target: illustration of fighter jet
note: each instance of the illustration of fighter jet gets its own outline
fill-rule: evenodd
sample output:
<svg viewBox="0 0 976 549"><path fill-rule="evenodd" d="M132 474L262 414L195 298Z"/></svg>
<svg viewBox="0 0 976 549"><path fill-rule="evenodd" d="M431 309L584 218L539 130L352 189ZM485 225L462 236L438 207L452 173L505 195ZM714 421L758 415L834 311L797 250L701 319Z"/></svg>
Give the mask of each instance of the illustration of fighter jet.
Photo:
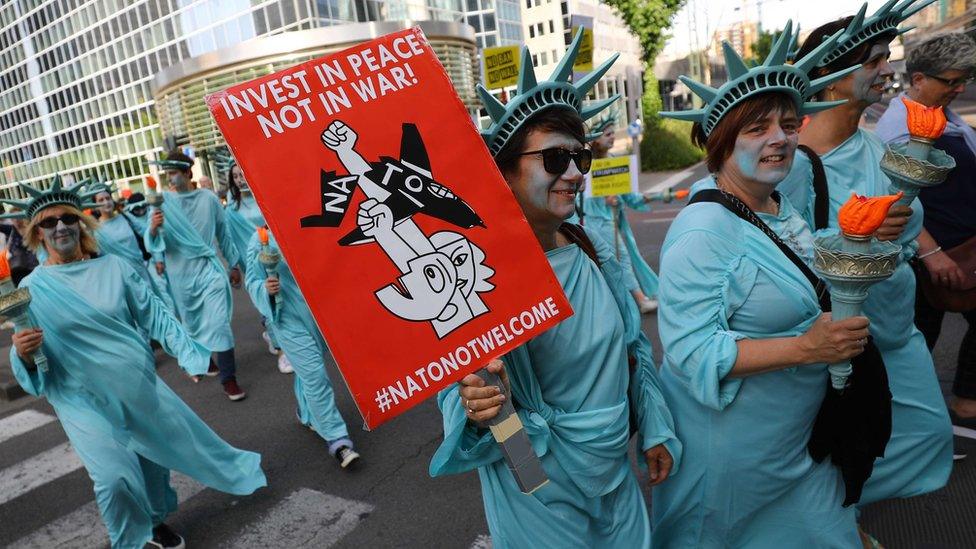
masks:
<svg viewBox="0 0 976 549"><path fill-rule="evenodd" d="M381 156L378 162L369 162L371 170L365 174L367 178L391 194L382 202L389 207L393 215L395 225L411 218L414 214L421 213L466 229L478 226L485 227L484 222L466 202L433 178L427 151L416 125L405 122L402 126L401 145L399 159ZM351 202L350 198L356 186L354 177L337 175L333 172L323 172L321 181L322 195L322 214L304 217L301 221L302 227L339 226ZM374 241L357 228L339 239L340 246L356 245Z"/></svg>

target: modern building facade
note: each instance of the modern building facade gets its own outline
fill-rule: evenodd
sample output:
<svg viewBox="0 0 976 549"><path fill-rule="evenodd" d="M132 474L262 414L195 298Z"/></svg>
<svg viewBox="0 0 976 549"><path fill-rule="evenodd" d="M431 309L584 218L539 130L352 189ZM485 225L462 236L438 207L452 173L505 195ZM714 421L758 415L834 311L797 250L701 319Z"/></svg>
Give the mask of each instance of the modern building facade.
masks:
<svg viewBox="0 0 976 549"><path fill-rule="evenodd" d="M641 47L637 39L612 8L599 0L521 0L521 9L524 41L532 53L537 75L541 78L548 77L560 60L572 38L573 15L592 19L594 34L593 62L595 67L617 51L621 56L608 73L595 87L589 99L602 99L619 92L623 98L623 104L617 107L617 128L622 131L630 121L641 117L642 76L643 66Z"/></svg>
<svg viewBox="0 0 976 549"><path fill-rule="evenodd" d="M123 185L140 180L147 172L146 161L164 148L164 137L152 95L154 78L169 67L253 39L356 22L404 20L462 23L465 18L465 0L5 0L0 3L0 192L18 181L43 186L56 174L68 177L107 176ZM469 37L471 47L461 49L473 56L474 37Z"/></svg>
<svg viewBox="0 0 976 549"><path fill-rule="evenodd" d="M500 46L521 44L523 40L519 0L465 0L465 22L473 27L475 31L478 49Z"/></svg>
<svg viewBox="0 0 976 549"><path fill-rule="evenodd" d="M460 23L440 21L389 21L385 22L347 24L278 34L249 40L183 61L160 72L153 81L153 95L160 128L167 149L189 147L198 159L197 168L215 180L219 179L229 153L224 140L205 103L206 95L355 45L415 25L420 26L452 81L462 101L474 117L481 105L475 93L478 72L474 33L471 27Z"/></svg>

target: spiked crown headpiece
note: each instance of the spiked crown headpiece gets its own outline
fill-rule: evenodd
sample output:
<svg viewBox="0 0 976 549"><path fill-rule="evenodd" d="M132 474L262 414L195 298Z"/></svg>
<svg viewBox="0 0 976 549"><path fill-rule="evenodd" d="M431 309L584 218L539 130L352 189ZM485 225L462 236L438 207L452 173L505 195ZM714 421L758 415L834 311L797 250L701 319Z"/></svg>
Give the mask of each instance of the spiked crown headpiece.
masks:
<svg viewBox="0 0 976 549"><path fill-rule="evenodd" d="M834 47L841 34L840 30L793 65L785 64L793 36L792 21L788 21L786 26L776 39L766 60L760 65L749 68L728 42L723 42L723 51L730 80L717 89L693 80L683 75L678 78L706 103L701 109L660 112L661 116L700 123L706 135L712 131L724 115L736 105L753 96L761 93L776 92L785 93L792 98L801 116L825 110L844 103L844 101L810 102L805 101L830 84L861 67L857 65L811 81L808 74L823 56Z"/></svg>
<svg viewBox="0 0 976 549"><path fill-rule="evenodd" d="M174 151L169 153L165 159L149 161L149 164L158 166L163 170L172 169L182 171L190 170L193 165L193 159L178 151Z"/></svg>
<svg viewBox="0 0 976 549"><path fill-rule="evenodd" d="M10 199L0 199L1 202L20 209L21 211L3 214L0 218L15 219L32 219L38 212L50 206L62 204L72 206L80 210L98 206L93 199L100 190L94 192L85 188L88 180L81 181L69 186L63 186L60 176L55 176L49 188L44 191L22 183L17 186L28 196L24 200Z"/></svg>
<svg viewBox="0 0 976 549"><path fill-rule="evenodd" d="M587 137L588 141L591 141L599 138L606 129L616 124L618 112L616 108L611 108L606 114L596 119L589 127L590 133Z"/></svg>
<svg viewBox="0 0 976 549"><path fill-rule="evenodd" d="M91 179L82 181L85 191L88 192L93 199L99 194L103 192L106 192L113 196L117 190L117 189L114 183L105 179L101 181Z"/></svg>
<svg viewBox="0 0 976 549"><path fill-rule="evenodd" d="M889 0L874 14L865 20L867 1L863 4L858 12L843 31L835 47L824 56L816 66L821 67L826 66L847 54L861 45L871 41L878 37L890 34L892 38L896 35L905 33L915 28L914 25L900 30L897 26L908 18L925 8L936 0L924 0L916 6L911 6L918 0Z"/></svg>
<svg viewBox="0 0 976 549"><path fill-rule="evenodd" d="M485 105L492 122L491 126L481 133L492 155L497 155L516 132L531 116L547 108L561 108L575 110L584 121L598 114L619 98L619 94L584 105L583 99L616 60L620 54L615 53L594 70L574 83L569 82L584 33L580 28L549 80L538 83L528 48L523 46L521 52L521 65L516 94L508 104L503 104L481 85L477 85L477 92Z"/></svg>

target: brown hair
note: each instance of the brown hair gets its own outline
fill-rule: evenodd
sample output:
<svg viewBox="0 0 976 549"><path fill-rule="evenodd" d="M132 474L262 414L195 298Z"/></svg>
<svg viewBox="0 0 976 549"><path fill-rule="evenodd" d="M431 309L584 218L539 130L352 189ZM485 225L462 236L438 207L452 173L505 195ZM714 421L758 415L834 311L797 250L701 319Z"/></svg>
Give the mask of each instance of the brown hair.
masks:
<svg viewBox="0 0 976 549"><path fill-rule="evenodd" d="M747 99L730 109L706 137L700 123L695 123L692 128L691 139L694 144L706 150L706 161L708 169L712 173L718 172L724 162L734 151L736 139L743 128L761 120L773 112L787 112L796 113L796 106L790 96L784 93L774 92L768 92Z"/></svg>
<svg viewBox="0 0 976 549"><path fill-rule="evenodd" d="M80 240L81 250L83 254L90 255L98 253L98 247L96 239L93 235L98 225L97 221L92 217L82 212L73 206L65 204L54 204L64 208L66 213L71 213L80 216ZM28 248L35 252L44 247L46 251L46 245L37 224L40 219L38 211L28 222L24 231L24 242Z"/></svg>
<svg viewBox="0 0 976 549"><path fill-rule="evenodd" d="M578 140L582 144L586 144L586 135L584 123L578 112L568 108L549 107L533 115L519 128L495 157L496 164L504 175L515 173L520 158L519 154L523 151L526 139L531 132L536 130L567 134Z"/></svg>

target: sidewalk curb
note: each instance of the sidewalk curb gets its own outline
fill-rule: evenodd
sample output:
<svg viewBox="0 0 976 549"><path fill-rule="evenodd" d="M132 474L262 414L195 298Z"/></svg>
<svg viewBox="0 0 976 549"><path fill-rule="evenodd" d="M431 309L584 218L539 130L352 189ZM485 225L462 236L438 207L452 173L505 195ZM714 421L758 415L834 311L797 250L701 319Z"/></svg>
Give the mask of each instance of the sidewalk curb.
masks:
<svg viewBox="0 0 976 549"><path fill-rule="evenodd" d="M704 161L700 161L671 176L647 189L646 192L660 192L677 185L687 179L699 168L704 164Z"/></svg>

